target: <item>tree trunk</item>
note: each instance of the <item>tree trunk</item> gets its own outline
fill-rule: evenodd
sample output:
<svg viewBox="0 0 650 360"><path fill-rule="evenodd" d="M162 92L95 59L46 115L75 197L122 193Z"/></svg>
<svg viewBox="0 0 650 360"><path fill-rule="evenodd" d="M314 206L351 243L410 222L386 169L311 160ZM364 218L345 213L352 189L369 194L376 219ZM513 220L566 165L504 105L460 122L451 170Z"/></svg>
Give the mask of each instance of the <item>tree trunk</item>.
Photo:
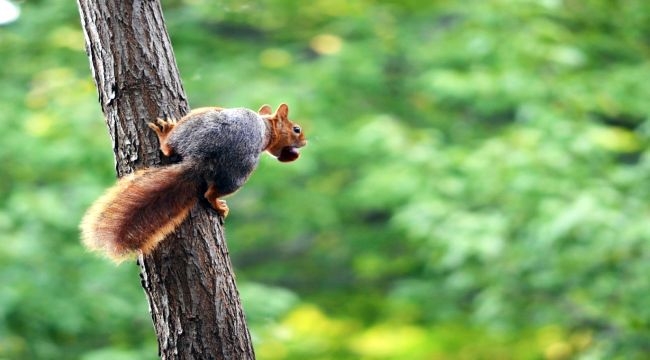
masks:
<svg viewBox="0 0 650 360"><path fill-rule="evenodd" d="M113 144L118 177L140 168L162 164L156 136L145 124L158 117L180 117L189 111L158 0L77 0L92 72L98 89L99 99ZM164 359L253 359L254 355L231 265L222 228L213 212L199 204L192 210L189 219L150 255L137 259L141 272L141 282L148 299L159 346L159 355Z"/></svg>

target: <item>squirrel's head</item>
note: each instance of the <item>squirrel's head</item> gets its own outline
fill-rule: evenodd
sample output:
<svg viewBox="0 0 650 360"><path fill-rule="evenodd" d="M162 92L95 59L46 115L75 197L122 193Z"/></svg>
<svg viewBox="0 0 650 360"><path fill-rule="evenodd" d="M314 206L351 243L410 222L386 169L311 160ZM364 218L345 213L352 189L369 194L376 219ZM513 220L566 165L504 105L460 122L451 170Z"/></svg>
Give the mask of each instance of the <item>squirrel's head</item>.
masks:
<svg viewBox="0 0 650 360"><path fill-rule="evenodd" d="M299 156L299 148L307 144L304 134L300 126L288 119L288 106L283 102L274 113L269 105L264 105L259 109L258 113L267 121L270 126L269 143L265 150L277 158L282 162L288 162L296 160Z"/></svg>

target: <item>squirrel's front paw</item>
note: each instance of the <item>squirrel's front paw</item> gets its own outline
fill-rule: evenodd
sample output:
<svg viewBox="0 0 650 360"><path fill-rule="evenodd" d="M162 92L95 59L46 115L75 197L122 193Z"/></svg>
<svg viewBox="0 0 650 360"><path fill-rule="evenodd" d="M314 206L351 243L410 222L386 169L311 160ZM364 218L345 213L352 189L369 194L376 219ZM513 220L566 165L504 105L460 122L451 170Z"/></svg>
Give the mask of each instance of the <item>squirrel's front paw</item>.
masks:
<svg viewBox="0 0 650 360"><path fill-rule="evenodd" d="M159 141L161 150L165 156L171 156L174 152L167 142L167 139L172 130L174 129L177 124L176 120L172 118L165 120L158 118L156 123L151 122L147 125L157 134Z"/></svg>
<svg viewBox="0 0 650 360"><path fill-rule="evenodd" d="M176 120L172 118L164 119L158 118L155 123L149 121L148 126L160 137L158 138L163 138L167 136L173 129L176 126L177 122Z"/></svg>

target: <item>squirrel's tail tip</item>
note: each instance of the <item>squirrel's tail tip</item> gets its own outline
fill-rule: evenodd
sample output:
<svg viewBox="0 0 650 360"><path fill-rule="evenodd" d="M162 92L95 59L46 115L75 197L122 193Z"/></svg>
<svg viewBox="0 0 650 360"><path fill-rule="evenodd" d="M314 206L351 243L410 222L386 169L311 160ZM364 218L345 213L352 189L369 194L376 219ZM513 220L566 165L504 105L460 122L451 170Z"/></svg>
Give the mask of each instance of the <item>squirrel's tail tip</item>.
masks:
<svg viewBox="0 0 650 360"><path fill-rule="evenodd" d="M95 227L96 224L91 223L85 217L80 225L81 241L84 246L88 251L100 253L110 259L117 264L118 264L130 258L134 257L135 253L126 251L123 249L118 249L115 241L109 239L105 236L100 235L100 233Z"/></svg>
<svg viewBox="0 0 650 360"><path fill-rule="evenodd" d="M81 241L85 248L90 251L100 253L107 257L117 264L134 256L137 252L122 248L113 230L107 226L106 221L102 221L103 206L101 202L92 205L83 217L79 226Z"/></svg>

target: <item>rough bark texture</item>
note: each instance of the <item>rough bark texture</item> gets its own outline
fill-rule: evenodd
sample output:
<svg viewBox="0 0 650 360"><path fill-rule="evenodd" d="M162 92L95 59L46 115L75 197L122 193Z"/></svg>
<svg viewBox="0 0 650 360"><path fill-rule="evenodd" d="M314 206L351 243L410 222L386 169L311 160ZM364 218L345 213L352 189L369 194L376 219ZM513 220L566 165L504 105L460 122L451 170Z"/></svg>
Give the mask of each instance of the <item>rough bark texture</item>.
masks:
<svg viewBox="0 0 650 360"><path fill-rule="evenodd" d="M161 159L155 134L145 125L157 117L179 117L188 112L187 100L183 90L158 0L78 0L78 4L92 71L98 89L99 99L113 143L117 173L119 177L138 168L160 165ZM253 359L254 355L231 265L222 228L214 214L200 203L192 211L188 220L149 256L137 259L141 272L141 282L147 296L158 340L160 356L164 359Z"/></svg>

